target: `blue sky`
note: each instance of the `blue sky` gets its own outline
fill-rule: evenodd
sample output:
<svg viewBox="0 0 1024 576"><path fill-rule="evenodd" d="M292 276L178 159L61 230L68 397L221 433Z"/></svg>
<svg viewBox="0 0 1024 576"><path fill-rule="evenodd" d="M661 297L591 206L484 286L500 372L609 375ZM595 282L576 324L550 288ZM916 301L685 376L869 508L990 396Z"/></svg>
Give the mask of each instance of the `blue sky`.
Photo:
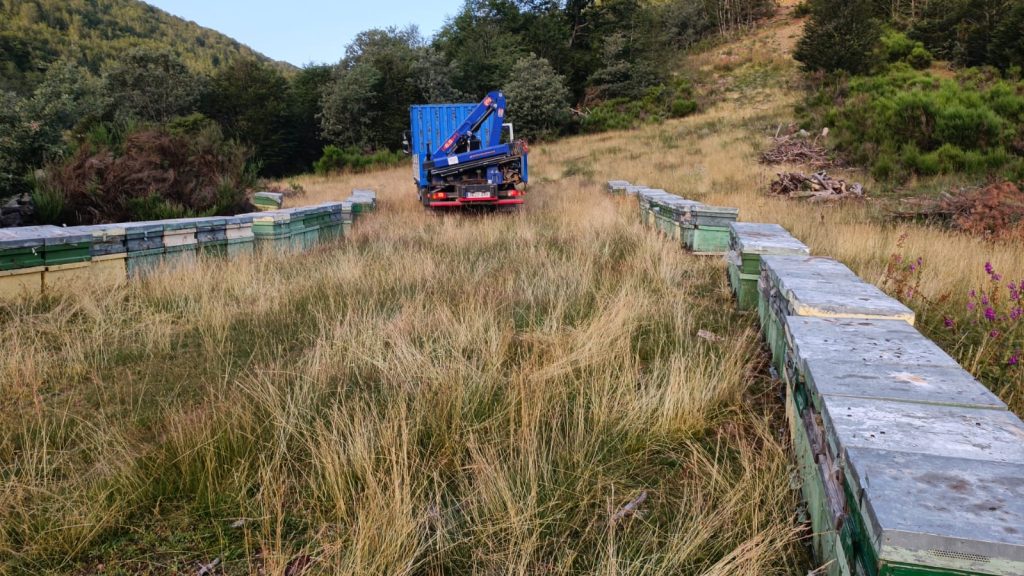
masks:
<svg viewBox="0 0 1024 576"><path fill-rule="evenodd" d="M312 62L336 63L343 56L345 46L362 30L416 24L424 36L429 38L444 24L446 17L454 15L462 5L462 0L287 0L144 0L150 4L182 18L219 31L274 59L286 61L299 66Z"/></svg>

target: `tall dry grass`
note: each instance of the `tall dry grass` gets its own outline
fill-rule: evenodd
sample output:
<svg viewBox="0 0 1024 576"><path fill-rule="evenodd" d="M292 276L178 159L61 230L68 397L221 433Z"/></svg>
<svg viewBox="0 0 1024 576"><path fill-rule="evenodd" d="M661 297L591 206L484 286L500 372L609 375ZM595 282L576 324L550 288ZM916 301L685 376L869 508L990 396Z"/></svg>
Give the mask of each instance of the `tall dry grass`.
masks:
<svg viewBox="0 0 1024 576"><path fill-rule="evenodd" d="M790 574L806 568L792 518L795 506L777 396L763 377L753 319L733 313L720 262L689 257L637 226L633 209L604 196L597 185L558 178L557 154L540 152L529 206L519 214L435 215L417 205L406 169L305 182L305 203L343 197L353 185L377 188L382 208L343 242L300 256L264 256L225 264L210 260L187 272L169 272L118 290L67 294L0 306L0 519L0 573L194 573L200 563L220 557L228 574L280 574L303 563L315 574ZM638 516L612 523L617 510L646 491ZM714 342L696 336L702 329L722 336Z"/></svg>

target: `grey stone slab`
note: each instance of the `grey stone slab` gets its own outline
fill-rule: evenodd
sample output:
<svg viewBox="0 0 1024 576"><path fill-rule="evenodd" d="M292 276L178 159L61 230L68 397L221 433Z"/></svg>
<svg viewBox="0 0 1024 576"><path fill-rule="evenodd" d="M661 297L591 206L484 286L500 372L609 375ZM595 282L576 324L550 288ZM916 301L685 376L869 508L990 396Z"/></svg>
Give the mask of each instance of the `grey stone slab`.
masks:
<svg viewBox="0 0 1024 576"><path fill-rule="evenodd" d="M911 309L902 303L886 294L872 284L847 278L821 280L813 278L798 278L786 277L779 280L780 291L788 304L790 315L823 317L897 319L913 324L916 316Z"/></svg>
<svg viewBox="0 0 1024 576"><path fill-rule="evenodd" d="M786 229L777 224L735 222L730 225L733 247L737 252L749 254L800 255L809 255L809 248L790 234Z"/></svg>
<svg viewBox="0 0 1024 576"><path fill-rule="evenodd" d="M806 371L807 362L813 359L867 363L905 364L959 367L958 363L932 341L924 336L912 326L902 320L886 320L844 319L788 316L783 319L788 345L799 362L800 371Z"/></svg>
<svg viewBox="0 0 1024 576"><path fill-rule="evenodd" d="M852 448L868 448L997 462L1011 462L1024 464L1024 424L1016 415L1007 411L886 401L873 399L832 396L826 398L821 413L823 425L830 442L841 455Z"/></svg>
<svg viewBox="0 0 1024 576"><path fill-rule="evenodd" d="M773 282L778 282L783 279L812 278L833 278L838 279L842 278L859 279L853 271L843 264L835 260L829 258L810 256L776 255L764 255L761 259L761 268Z"/></svg>
<svg viewBox="0 0 1024 576"><path fill-rule="evenodd" d="M943 353L935 352L901 363L848 361L844 355L831 358L812 358L804 362L802 376L812 394L818 397L838 396L944 405L1006 410L1007 405L964 369L951 363L952 359Z"/></svg>
<svg viewBox="0 0 1024 576"><path fill-rule="evenodd" d="M846 475L858 497L861 515L868 529L873 547L883 562L915 564L961 570L965 573L1017 575L1024 573L1024 466L1014 463L985 462L951 457L857 448L849 450Z"/></svg>
<svg viewBox="0 0 1024 576"><path fill-rule="evenodd" d="M45 246L46 237L60 229L55 226L34 226L30 227L20 227L0 229L0 249L33 248L39 248Z"/></svg>
<svg viewBox="0 0 1024 576"><path fill-rule="evenodd" d="M607 188L609 192L613 192L623 190L623 192L626 187L631 185L628 181L620 180L611 180L607 182Z"/></svg>

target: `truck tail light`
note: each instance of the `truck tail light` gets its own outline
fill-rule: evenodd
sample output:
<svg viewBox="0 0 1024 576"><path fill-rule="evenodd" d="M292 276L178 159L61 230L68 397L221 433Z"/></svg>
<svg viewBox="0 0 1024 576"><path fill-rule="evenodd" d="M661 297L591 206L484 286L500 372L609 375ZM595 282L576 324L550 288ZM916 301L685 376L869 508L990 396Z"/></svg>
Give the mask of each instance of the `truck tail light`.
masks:
<svg viewBox="0 0 1024 576"><path fill-rule="evenodd" d="M434 200L443 200L447 198L447 195L442 191L438 191L430 195L431 199Z"/></svg>

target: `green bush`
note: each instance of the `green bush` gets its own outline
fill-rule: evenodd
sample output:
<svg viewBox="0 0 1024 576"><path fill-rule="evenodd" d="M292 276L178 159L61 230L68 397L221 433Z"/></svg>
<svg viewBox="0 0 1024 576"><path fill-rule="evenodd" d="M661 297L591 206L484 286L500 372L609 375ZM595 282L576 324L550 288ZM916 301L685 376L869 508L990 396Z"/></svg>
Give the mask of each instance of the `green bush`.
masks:
<svg viewBox="0 0 1024 576"><path fill-rule="evenodd" d="M833 126L837 144L852 160L868 165L877 178L884 180L900 179L910 174L929 175L944 173L965 173L981 175L1014 169L1023 154L1024 118L1024 83L992 78L981 81L977 72L955 79L942 79L911 69L906 63L896 63L885 74L849 79L839 91L826 97L820 93L808 101L808 124Z"/></svg>
<svg viewBox="0 0 1024 576"><path fill-rule="evenodd" d="M880 39L882 54L886 61L892 63L906 60L917 46L924 47L920 42L916 42L900 32L892 30L884 32Z"/></svg>
<svg viewBox="0 0 1024 576"><path fill-rule="evenodd" d="M659 85L648 88L640 99L616 98L602 102L593 108L581 123L582 131L591 133L612 130L622 130L634 128L641 125L661 122L670 117L675 118L684 117L697 111L699 107L694 97L692 86L686 78L677 78L668 85Z"/></svg>
<svg viewBox="0 0 1024 576"><path fill-rule="evenodd" d="M923 70L930 67L933 59L932 55L922 44L914 47L911 52L906 58L906 60L914 69Z"/></svg>
<svg viewBox="0 0 1024 576"><path fill-rule="evenodd" d="M314 171L319 175L326 175L347 170L357 172L392 166L396 165L404 161L406 157L403 153L386 150L381 150L371 153L365 153L357 147L340 148L334 145L327 145L321 159L314 163Z"/></svg>

